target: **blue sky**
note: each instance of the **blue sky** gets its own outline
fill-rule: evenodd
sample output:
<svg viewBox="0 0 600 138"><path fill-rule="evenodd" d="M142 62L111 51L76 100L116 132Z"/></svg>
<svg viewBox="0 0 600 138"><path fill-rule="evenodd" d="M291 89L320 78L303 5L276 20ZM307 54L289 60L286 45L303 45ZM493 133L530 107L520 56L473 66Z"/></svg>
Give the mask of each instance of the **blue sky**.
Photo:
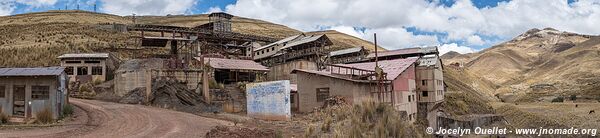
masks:
<svg viewBox="0 0 600 138"><path fill-rule="evenodd" d="M386 49L394 49L411 47L436 45L445 51L453 50L463 53L475 52L480 50L508 40L532 28L540 28L551 27L560 30L586 34L599 34L600 30L596 25L600 20L600 0L449 0L316 0L187 0L0 0L0 15L11 15L32 12L63 9L76 9L78 5L80 10L92 11L95 3L99 12L121 15L130 15L134 13L138 15L199 14L216 11L223 11L239 16L259 19L285 25L303 31L315 31L327 29L335 30L371 41L373 33L378 33L378 40Z"/></svg>

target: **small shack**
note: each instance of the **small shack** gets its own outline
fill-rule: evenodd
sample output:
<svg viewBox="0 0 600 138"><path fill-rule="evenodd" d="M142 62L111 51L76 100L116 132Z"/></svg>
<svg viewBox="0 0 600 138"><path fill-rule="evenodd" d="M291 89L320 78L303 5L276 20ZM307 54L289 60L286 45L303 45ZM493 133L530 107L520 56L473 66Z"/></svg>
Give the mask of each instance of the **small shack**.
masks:
<svg viewBox="0 0 600 138"><path fill-rule="evenodd" d="M220 83L227 84L238 82L253 82L259 80L264 80L266 72L270 71L268 68L258 63L251 60L228 59L220 58L204 58L204 64L210 67L209 74L212 74L215 80ZM202 58L196 58L198 61L202 60Z"/></svg>
<svg viewBox="0 0 600 138"><path fill-rule="evenodd" d="M113 61L109 59L109 53L81 53L77 54L63 54L57 58L61 60L60 65L65 68L66 74L70 77L70 81L73 82L79 81L81 83L92 81L99 81L103 82L113 78L108 78L111 76L114 69Z"/></svg>
<svg viewBox="0 0 600 138"><path fill-rule="evenodd" d="M61 67L49 67L45 68L0 68L0 107L4 114L9 116L30 118L40 111L49 110L52 114L54 119L57 119L62 111L64 105L68 102L67 95L67 91L68 77L65 72L65 68Z"/></svg>

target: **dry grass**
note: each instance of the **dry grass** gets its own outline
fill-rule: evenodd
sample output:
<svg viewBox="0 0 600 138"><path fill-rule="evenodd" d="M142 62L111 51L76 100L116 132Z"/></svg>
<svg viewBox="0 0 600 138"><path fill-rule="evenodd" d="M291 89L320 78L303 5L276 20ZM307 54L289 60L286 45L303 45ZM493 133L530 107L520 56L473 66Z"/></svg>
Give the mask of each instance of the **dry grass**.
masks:
<svg viewBox="0 0 600 138"><path fill-rule="evenodd" d="M414 126L403 120L407 119L399 112L392 108L391 106L372 102L364 102L364 103L352 106L350 105L342 105L329 107L315 112L307 116L306 117L311 121L305 131L305 137L425 137L424 133L420 131Z"/></svg>
<svg viewBox="0 0 600 138"><path fill-rule="evenodd" d="M3 124L4 124L8 123L9 117L5 114L4 113L2 109L0 107L0 125Z"/></svg>
<svg viewBox="0 0 600 138"><path fill-rule="evenodd" d="M514 127L515 128L537 128L541 127L548 128L567 128L566 126L553 119L543 116L522 110L513 105L507 104L497 108L496 112L501 115L509 122L510 126Z"/></svg>
<svg viewBox="0 0 600 138"><path fill-rule="evenodd" d="M53 122L54 121L52 113L49 108L46 108L41 111L39 111L35 114L36 118L36 122L42 124L49 124Z"/></svg>

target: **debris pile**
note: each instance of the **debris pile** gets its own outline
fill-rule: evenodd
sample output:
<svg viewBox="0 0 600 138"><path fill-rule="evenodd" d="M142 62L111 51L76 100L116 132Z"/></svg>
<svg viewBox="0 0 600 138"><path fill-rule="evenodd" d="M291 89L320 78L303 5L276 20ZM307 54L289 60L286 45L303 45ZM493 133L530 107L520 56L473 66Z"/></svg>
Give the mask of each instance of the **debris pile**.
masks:
<svg viewBox="0 0 600 138"><path fill-rule="evenodd" d="M199 94L193 91L188 89L186 85L178 82L174 80L166 79L158 79L153 81L152 88L150 95L146 95L146 88L141 87L133 90L128 93L122 97L119 101L120 103L135 104L144 104L151 105L164 108L168 108L191 113L195 113L199 111L208 112L220 112L219 107L212 107L217 105L211 105L207 104L203 101L203 97ZM146 97L148 97L148 101L146 101Z"/></svg>
<svg viewBox="0 0 600 138"><path fill-rule="evenodd" d="M277 135L274 130L268 129L264 129L250 128L235 126L216 126L208 132L205 137L210 138L250 138L248 137L255 138L269 138L276 137Z"/></svg>
<svg viewBox="0 0 600 138"><path fill-rule="evenodd" d="M348 104L345 99L344 97L340 96L333 96L331 97L330 97L326 99L325 100L323 105L322 108L325 108L333 106L346 105Z"/></svg>

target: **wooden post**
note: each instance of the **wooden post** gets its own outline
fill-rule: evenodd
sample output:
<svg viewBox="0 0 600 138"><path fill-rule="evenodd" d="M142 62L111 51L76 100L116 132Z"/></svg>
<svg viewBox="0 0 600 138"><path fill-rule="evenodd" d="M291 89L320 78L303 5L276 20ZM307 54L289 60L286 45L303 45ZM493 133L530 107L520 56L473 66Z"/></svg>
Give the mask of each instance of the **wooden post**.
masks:
<svg viewBox="0 0 600 138"><path fill-rule="evenodd" d="M200 55L201 59L200 63L203 70L202 74L203 92L204 97L205 101L205 102L210 103L211 101L211 99L209 89L209 85L208 74L209 70L204 63L204 57Z"/></svg>
<svg viewBox="0 0 600 138"><path fill-rule="evenodd" d="M146 92L145 103L149 103L150 101L150 97L152 93L152 75L151 70L146 70L145 72L146 80L145 78L146 84Z"/></svg>

